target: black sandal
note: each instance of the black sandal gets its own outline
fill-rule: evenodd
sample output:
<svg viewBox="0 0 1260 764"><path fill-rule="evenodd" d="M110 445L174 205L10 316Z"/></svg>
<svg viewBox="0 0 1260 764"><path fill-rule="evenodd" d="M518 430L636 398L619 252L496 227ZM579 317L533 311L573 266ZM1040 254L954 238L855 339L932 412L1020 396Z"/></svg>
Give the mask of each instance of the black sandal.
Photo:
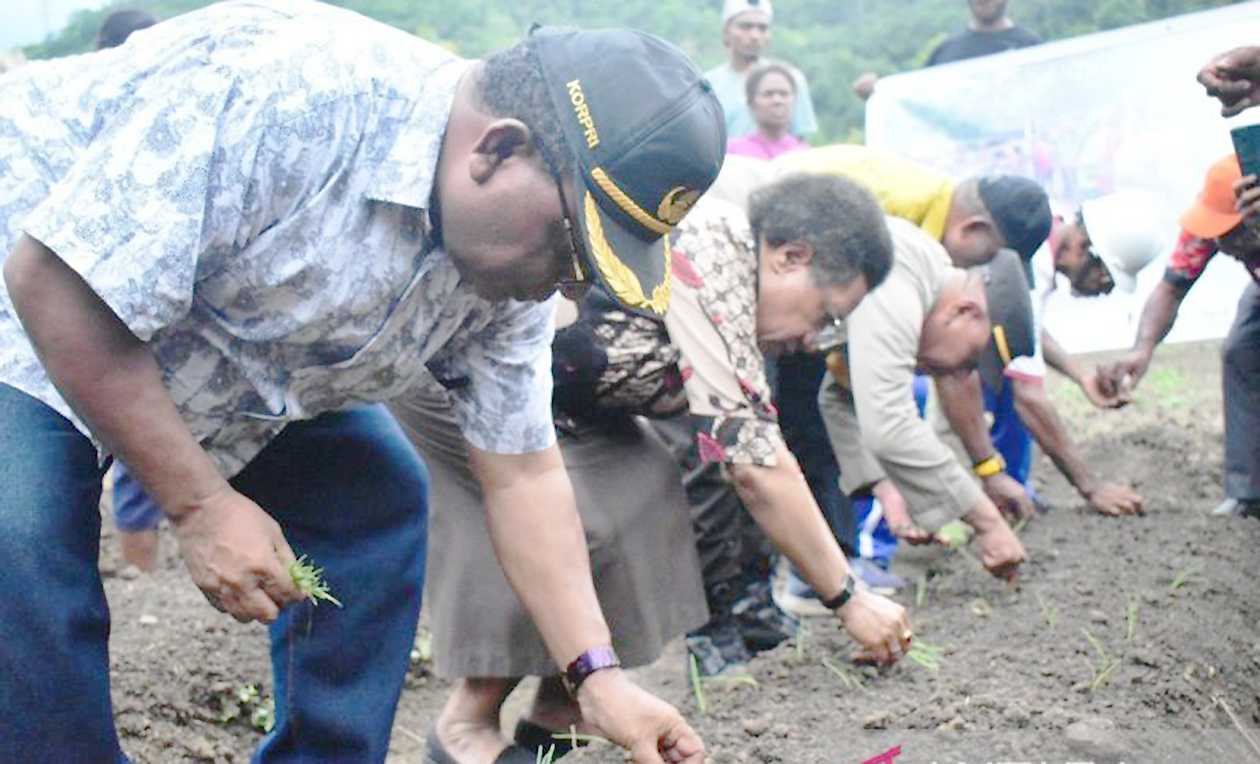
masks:
<svg viewBox="0 0 1260 764"><path fill-rule="evenodd" d="M514 738L516 745L526 750L536 757L539 751L545 756L554 746L553 761L571 752L574 748L573 739L563 733L556 733L542 726L521 718L515 729ZM590 743L579 738L577 742L577 747L584 747Z"/></svg>

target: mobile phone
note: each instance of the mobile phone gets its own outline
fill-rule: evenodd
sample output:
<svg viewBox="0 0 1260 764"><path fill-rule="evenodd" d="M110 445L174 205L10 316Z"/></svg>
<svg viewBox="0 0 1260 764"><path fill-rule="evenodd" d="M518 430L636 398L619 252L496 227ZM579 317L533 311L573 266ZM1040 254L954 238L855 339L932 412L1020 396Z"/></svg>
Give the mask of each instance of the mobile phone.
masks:
<svg viewBox="0 0 1260 764"><path fill-rule="evenodd" d="M1243 176L1260 175L1260 124L1236 127L1231 130L1231 137Z"/></svg>

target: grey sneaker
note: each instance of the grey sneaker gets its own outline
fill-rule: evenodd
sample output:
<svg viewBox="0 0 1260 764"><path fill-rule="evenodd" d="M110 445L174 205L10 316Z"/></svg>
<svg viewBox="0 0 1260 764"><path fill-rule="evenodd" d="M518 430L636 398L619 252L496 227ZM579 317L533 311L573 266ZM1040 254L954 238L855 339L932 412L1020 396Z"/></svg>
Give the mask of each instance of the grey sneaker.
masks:
<svg viewBox="0 0 1260 764"><path fill-rule="evenodd" d="M1214 516L1236 516L1260 519L1260 500L1242 500L1231 498L1227 498L1210 512Z"/></svg>
<svg viewBox="0 0 1260 764"><path fill-rule="evenodd" d="M863 558L853 558L848 561L855 576L866 585L867 589L874 593L886 596L891 596L907 585L906 579L889 572L873 561Z"/></svg>

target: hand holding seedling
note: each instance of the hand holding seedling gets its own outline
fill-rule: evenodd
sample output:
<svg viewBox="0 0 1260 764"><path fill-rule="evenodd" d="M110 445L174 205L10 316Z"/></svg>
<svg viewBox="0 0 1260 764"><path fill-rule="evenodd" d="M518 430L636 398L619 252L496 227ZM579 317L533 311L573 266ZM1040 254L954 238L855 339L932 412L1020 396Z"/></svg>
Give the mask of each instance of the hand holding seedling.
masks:
<svg viewBox="0 0 1260 764"><path fill-rule="evenodd" d="M1217 98L1222 104L1221 116L1230 117L1260 102L1260 47L1250 46L1236 48L1213 58L1200 70L1197 79L1206 89L1209 96Z"/></svg>
<svg viewBox="0 0 1260 764"><path fill-rule="evenodd" d="M584 718L594 726L598 734L619 745L631 753L634 764L699 764L705 760L704 743L675 708L637 686L620 669L605 669L592 674L582 684L576 695Z"/></svg>
<svg viewBox="0 0 1260 764"><path fill-rule="evenodd" d="M905 608L889 599L865 590L860 590L837 612L847 632L862 648L859 658L887 664L893 664L910 649L913 634Z"/></svg>
<svg viewBox="0 0 1260 764"><path fill-rule="evenodd" d="M223 489L201 501L192 509L173 521L182 556L194 582L212 605L241 622L260 621L268 624L274 621L283 607L304 598L289 573L288 568L295 558L277 523L254 502L225 485Z"/></svg>

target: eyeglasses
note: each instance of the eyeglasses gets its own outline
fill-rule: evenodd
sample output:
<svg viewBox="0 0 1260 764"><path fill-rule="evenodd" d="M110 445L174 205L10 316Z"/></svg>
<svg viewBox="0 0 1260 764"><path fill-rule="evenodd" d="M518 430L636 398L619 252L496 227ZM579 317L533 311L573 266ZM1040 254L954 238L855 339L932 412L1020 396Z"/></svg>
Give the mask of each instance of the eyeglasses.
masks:
<svg viewBox="0 0 1260 764"><path fill-rule="evenodd" d="M557 279L556 284L557 288L568 300L580 300L590 288L591 282L585 273L580 254L580 246L577 236L576 227L569 214L567 200L562 181L554 161L541 140L536 143L556 186L561 204L562 219L569 245L572 270L572 277Z"/></svg>

